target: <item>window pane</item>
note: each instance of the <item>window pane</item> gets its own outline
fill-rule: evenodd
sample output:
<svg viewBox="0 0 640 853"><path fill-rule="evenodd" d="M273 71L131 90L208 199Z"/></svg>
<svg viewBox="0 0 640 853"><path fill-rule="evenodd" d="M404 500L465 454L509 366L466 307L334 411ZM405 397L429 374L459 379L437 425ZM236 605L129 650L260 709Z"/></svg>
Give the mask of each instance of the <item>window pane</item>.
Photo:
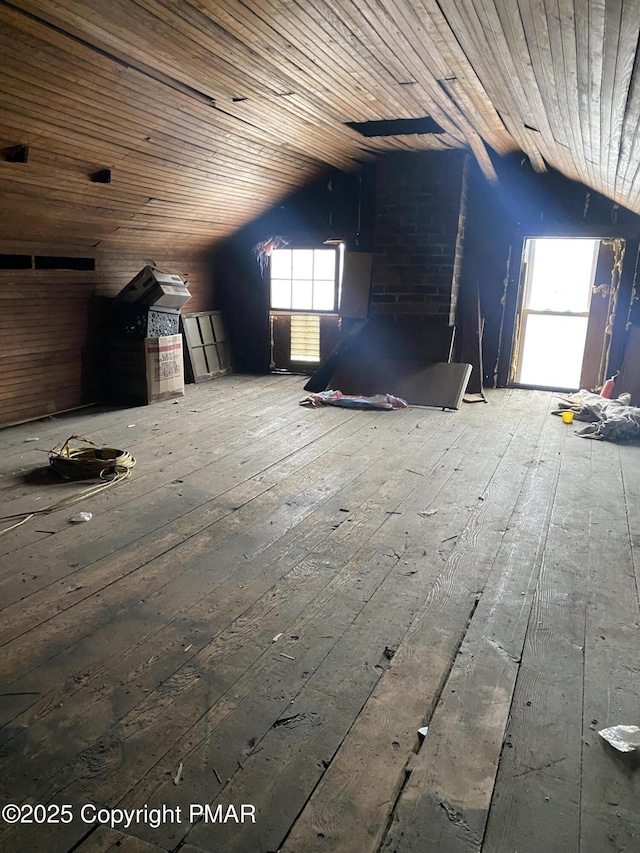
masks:
<svg viewBox="0 0 640 853"><path fill-rule="evenodd" d="M328 250L314 250L314 279L319 279L335 281L335 250L332 249Z"/></svg>
<svg viewBox="0 0 640 853"><path fill-rule="evenodd" d="M524 333L520 373L518 381L523 384L575 389L579 387L588 319L587 317L575 317L540 315L530 314L527 318Z"/></svg>
<svg viewBox="0 0 640 853"><path fill-rule="evenodd" d="M335 311L335 271L336 249L295 249L293 250L277 250L272 253L270 274L271 282L271 308L276 309L306 311Z"/></svg>
<svg viewBox="0 0 640 853"><path fill-rule="evenodd" d="M278 309L291 309L291 282L288 280L271 279L271 308Z"/></svg>
<svg viewBox="0 0 640 853"><path fill-rule="evenodd" d="M550 310L555 311L587 312L589 308L594 269L595 254L600 241L580 239L536 239L532 258L526 303L526 307L538 311Z"/></svg>
<svg viewBox="0 0 640 853"><path fill-rule="evenodd" d="M313 273L313 250L293 250L293 270L292 277L295 279L304 279L311 280Z"/></svg>
<svg viewBox="0 0 640 853"><path fill-rule="evenodd" d="M335 287L333 281L315 281L313 289L313 310L322 311L330 311L334 309L334 301Z"/></svg>
<svg viewBox="0 0 640 853"><path fill-rule="evenodd" d="M294 281L292 284L292 301L291 308L299 310L309 310L313 308L312 301L312 292L313 286L311 281Z"/></svg>
<svg viewBox="0 0 640 853"><path fill-rule="evenodd" d="M291 277L292 250L280 249L282 250L274 250L271 255L270 264L270 273L272 278L282 279Z"/></svg>

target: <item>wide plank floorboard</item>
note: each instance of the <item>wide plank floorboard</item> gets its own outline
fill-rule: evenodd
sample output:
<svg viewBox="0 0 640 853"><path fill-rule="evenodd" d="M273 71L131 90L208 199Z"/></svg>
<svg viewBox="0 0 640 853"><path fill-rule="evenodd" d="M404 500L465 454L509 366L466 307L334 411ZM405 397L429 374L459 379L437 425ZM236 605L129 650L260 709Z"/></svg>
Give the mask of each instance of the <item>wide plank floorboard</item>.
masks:
<svg viewBox="0 0 640 853"><path fill-rule="evenodd" d="M601 743L597 728L640 720L638 562L640 448L587 441L553 416L550 392L500 389L457 412L415 408L390 413L300 408L304 378L229 376L188 389L183 400L133 409L84 410L0 432L0 490L3 516L29 512L82 489L82 484L55 482L41 453L75 433L132 452L138 461L129 480L76 506L94 513L91 522L71 525L69 509L34 518L0 538L0 804L45 805L49 817L67 804L70 821L0 823L0 850L34 853L278 853L503 853L545 851L580 853L635 850L639 843L637 764ZM210 808L208 819L190 806Z"/></svg>

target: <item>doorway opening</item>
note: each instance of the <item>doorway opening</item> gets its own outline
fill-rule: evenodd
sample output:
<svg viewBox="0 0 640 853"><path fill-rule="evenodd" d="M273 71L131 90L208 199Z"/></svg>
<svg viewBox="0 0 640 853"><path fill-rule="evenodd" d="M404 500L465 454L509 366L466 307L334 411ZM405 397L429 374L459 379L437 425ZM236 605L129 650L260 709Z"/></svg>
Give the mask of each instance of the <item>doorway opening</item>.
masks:
<svg viewBox="0 0 640 853"><path fill-rule="evenodd" d="M575 390L581 387L592 387L600 381L605 359L606 340L612 303L612 276L616 263L614 246L622 242L580 238L532 238L525 240L521 276L521 297L512 370L512 383L529 387Z"/></svg>

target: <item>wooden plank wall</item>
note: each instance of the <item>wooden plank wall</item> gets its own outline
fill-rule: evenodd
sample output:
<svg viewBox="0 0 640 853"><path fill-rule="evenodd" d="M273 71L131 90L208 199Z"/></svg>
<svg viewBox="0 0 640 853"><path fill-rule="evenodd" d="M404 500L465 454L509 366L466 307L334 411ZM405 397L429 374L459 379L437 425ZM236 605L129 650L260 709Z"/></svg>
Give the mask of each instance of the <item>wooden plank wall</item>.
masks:
<svg viewBox="0 0 640 853"><path fill-rule="evenodd" d="M176 245L183 251L209 245L316 175L326 166L316 155L303 154L289 143L285 127L261 132L251 122L231 117L210 98L192 88L193 78L186 83L167 79L161 72L150 73L140 58L132 65L125 54L108 55L101 42L94 48L8 6L0 4L0 35L3 105L0 115L0 150L21 143L29 146L28 163L0 162L0 220L4 239L53 241L134 251ZM149 21L140 20L141 11L135 3L119 4L119 22L129 21L135 31L135 41L145 46L163 66L169 54L168 37L154 46ZM310 131L321 157L344 166L349 158L320 141L320 131ZM112 171L110 184L91 183L89 176L106 167ZM172 49L184 58L185 52L176 32ZM80 20L81 7L73 3L72 18ZM239 81L232 93L241 96L244 90ZM137 37L141 30L147 30L144 42Z"/></svg>
<svg viewBox="0 0 640 853"><path fill-rule="evenodd" d="M15 270L0 270L0 426L62 411L104 398L106 390L100 383L106 373L107 303L94 297L112 297L147 263L154 261L163 269L187 275L193 297L188 307L193 310L207 310L214 302L213 285L208 266L204 259L169 253L148 257L133 254L113 253L92 254L70 249L69 256L95 257L95 271L23 269ZM62 251L39 246L22 248L0 243L0 254L60 255Z"/></svg>
<svg viewBox="0 0 640 853"><path fill-rule="evenodd" d="M266 0L250 4L234 0L113 0L109 4L94 0L4 0L0 5L0 67L5 95L0 140L32 143L40 185L53 193L54 211L70 213L85 231L99 226L115 244L134 243L142 231L170 233L183 240L202 243L228 233L330 166L349 169L376 152L470 147L487 176L493 174L485 143L499 153L522 150L540 172L549 165L634 210L640 210L640 146L636 133L640 119L640 83L635 59L640 32L640 0L589 3L585 0L457 0L445 4L434 0L293 0L284 4ZM363 138L347 123L419 117L430 114L443 129L439 134ZM117 168L119 188L92 196L82 184L88 168ZM24 215L38 202L14 184L15 200ZM61 188L54 170L73 174L76 180ZM80 201L87 203L86 217L78 217Z"/></svg>
<svg viewBox="0 0 640 853"><path fill-rule="evenodd" d="M1 0L0 5L0 151L22 143L30 146L27 164L0 162L0 221L5 239L36 239L135 249L174 241L183 248L206 245L228 235L295 189L333 168L348 170L382 152L469 147L487 176L494 174L484 143L500 154L523 150L538 171L549 166L640 212L640 84L635 61L640 31L640 0L614 0L610 3L528 0L458 0L444 4L433 0L292 0L288 3L209 0L55 0ZM363 138L347 123L419 117L432 115L443 133ZM88 176L103 168L112 169L111 184L91 184Z"/></svg>

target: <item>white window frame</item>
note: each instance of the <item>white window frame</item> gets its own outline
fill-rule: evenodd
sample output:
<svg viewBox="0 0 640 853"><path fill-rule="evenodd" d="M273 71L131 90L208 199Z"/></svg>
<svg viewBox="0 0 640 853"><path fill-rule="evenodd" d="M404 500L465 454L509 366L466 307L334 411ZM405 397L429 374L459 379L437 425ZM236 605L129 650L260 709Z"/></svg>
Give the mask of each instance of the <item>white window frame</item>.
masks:
<svg viewBox="0 0 640 853"><path fill-rule="evenodd" d="M287 252L291 253L291 268L290 277L278 276L278 281L289 281L291 286L291 297L289 301L289 307L275 306L273 302L272 277L272 262L270 265L270 275L269 280L270 284L269 303L271 312L301 313L312 314L334 314L338 312L339 298L339 284L341 253L338 246L323 246L303 247L299 247L273 250L271 257L273 262L273 255ZM314 278L313 264L315 263L315 251L330 252L334 253L333 303L331 308L320 309L310 308L292 308L293 298L293 284L295 280L293 276L293 265L294 253L300 251L314 251L311 278L304 281L311 281L312 293L312 305L313 303L313 288L316 281L328 281L328 279L318 279Z"/></svg>

